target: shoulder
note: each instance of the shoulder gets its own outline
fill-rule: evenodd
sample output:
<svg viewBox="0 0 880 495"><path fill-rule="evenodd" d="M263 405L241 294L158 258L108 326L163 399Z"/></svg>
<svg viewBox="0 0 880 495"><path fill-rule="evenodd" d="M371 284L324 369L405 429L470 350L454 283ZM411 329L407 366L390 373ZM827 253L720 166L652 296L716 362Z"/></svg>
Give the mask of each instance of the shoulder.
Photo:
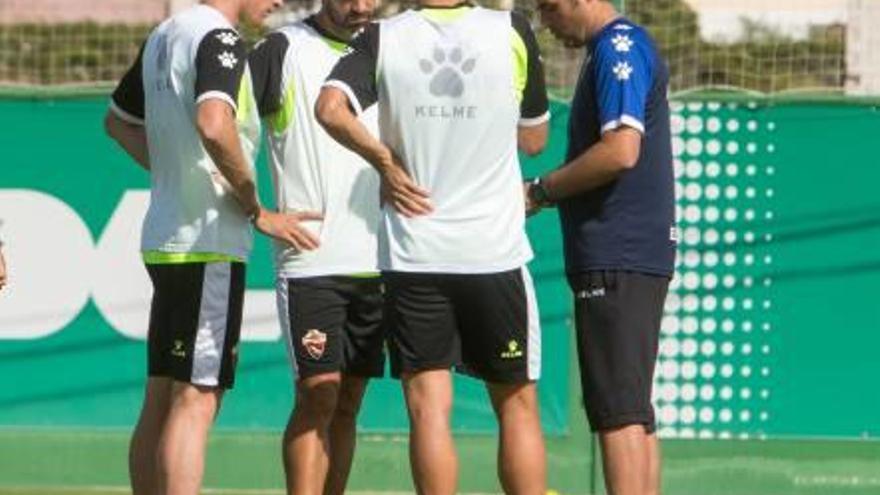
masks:
<svg viewBox="0 0 880 495"><path fill-rule="evenodd" d="M373 22L368 24L362 29L355 34L349 44L352 47L368 47L372 50L377 50L378 48L380 37L380 33L386 20ZM349 48L346 53L350 52L352 48Z"/></svg>
<svg viewBox="0 0 880 495"><path fill-rule="evenodd" d="M390 17L378 20L371 23L370 25L376 24L376 31L387 31L404 28L405 29L414 25L421 25L425 18L423 14L419 11L414 9L408 9Z"/></svg>
<svg viewBox="0 0 880 495"><path fill-rule="evenodd" d="M521 34L532 31L531 24L528 18L522 13L515 10L509 13L511 24L514 29Z"/></svg>
<svg viewBox="0 0 880 495"><path fill-rule="evenodd" d="M605 30L595 44L594 55L600 63L616 63L622 61L632 64L636 64L649 70L657 65L659 55L652 39L644 29L627 21L616 21L610 28Z"/></svg>
<svg viewBox="0 0 880 495"><path fill-rule="evenodd" d="M307 26L306 22L298 21L280 27L270 32L266 37L266 41L271 37L275 37L275 43L281 43L283 39L289 44L293 44L302 39L308 37L313 37L315 34L313 30Z"/></svg>
<svg viewBox="0 0 880 495"><path fill-rule="evenodd" d="M285 54L296 38L296 33L291 33L286 27L270 32L253 46L252 54L260 53Z"/></svg>

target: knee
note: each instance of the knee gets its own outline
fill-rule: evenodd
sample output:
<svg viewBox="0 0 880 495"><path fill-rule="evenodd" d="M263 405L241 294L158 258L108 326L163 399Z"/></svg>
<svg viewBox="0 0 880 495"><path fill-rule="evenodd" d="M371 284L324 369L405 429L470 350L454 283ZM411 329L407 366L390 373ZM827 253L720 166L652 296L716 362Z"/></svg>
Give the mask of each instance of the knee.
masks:
<svg viewBox="0 0 880 495"><path fill-rule="evenodd" d="M451 388L442 383L433 383L413 380L405 385L407 406L411 422L415 424L448 424L452 407L452 399Z"/></svg>
<svg viewBox="0 0 880 495"><path fill-rule="evenodd" d="M335 411L336 419L340 421L353 422L355 421L361 407L364 390L364 387L343 387L340 391Z"/></svg>
<svg viewBox="0 0 880 495"><path fill-rule="evenodd" d="M191 384L175 383L172 392L172 408L176 409L188 415L195 416L203 420L212 421L219 409L222 396L222 391L216 388L196 386Z"/></svg>
<svg viewBox="0 0 880 495"><path fill-rule="evenodd" d="M424 425L432 425L436 426L445 425L449 423L451 412L451 405L429 400L413 400L408 402L408 409L410 420L413 424Z"/></svg>
<svg viewBox="0 0 880 495"><path fill-rule="evenodd" d="M532 416L537 417L539 410L536 388L534 384L501 385L497 384L490 384L488 387L495 414L500 418L511 416L519 417L528 416Z"/></svg>
<svg viewBox="0 0 880 495"><path fill-rule="evenodd" d="M339 383L338 379L328 378L329 379L307 380L300 382L297 388L296 409L299 414L314 422L329 423L333 416L336 410L339 398Z"/></svg>

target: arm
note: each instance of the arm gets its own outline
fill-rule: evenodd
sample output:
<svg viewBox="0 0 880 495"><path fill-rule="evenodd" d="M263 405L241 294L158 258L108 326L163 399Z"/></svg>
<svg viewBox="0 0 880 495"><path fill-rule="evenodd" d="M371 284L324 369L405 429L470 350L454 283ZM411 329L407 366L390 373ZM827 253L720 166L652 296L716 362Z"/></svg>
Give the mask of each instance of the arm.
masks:
<svg viewBox="0 0 880 495"><path fill-rule="evenodd" d="M134 160L144 169L150 171L149 156L145 129L143 126L131 123L124 120L111 110L107 110L104 121L105 132Z"/></svg>
<svg viewBox="0 0 880 495"><path fill-rule="evenodd" d="M279 112L284 112L284 91L283 70L289 47L289 41L286 35L280 32L273 32L258 43L248 56L248 64L251 74L255 98L260 115L270 126L275 133L283 132L286 128L279 128L277 120Z"/></svg>
<svg viewBox="0 0 880 495"><path fill-rule="evenodd" d="M518 146L521 151L529 156L533 156L542 152L546 144L549 132L549 126L547 122L529 127L518 126Z"/></svg>
<svg viewBox="0 0 880 495"><path fill-rule="evenodd" d="M551 203L596 189L612 182L637 165L641 151L648 95L652 84L653 68L644 46L639 45L645 40L639 40L624 49L605 39L597 47L593 61L596 97L601 128L601 139L570 162L542 179L543 195Z"/></svg>
<svg viewBox="0 0 880 495"><path fill-rule="evenodd" d="M226 186L259 232L289 244L298 249L317 249L318 241L310 232L299 225L302 220L322 219L321 214L314 212L284 214L268 211L260 205L255 180L241 146L235 115L237 95L245 67L245 48L237 33L231 30L217 30L206 35L199 48L196 60L197 75L195 89L197 107L195 124L204 147L225 182Z"/></svg>
<svg viewBox="0 0 880 495"><path fill-rule="evenodd" d="M604 186L618 178L620 174L635 167L639 157L642 136L637 130L625 126L603 134L602 139L574 160L543 178L550 198L557 201Z"/></svg>
<svg viewBox="0 0 880 495"><path fill-rule="evenodd" d="M536 155L543 151L547 141L549 125L549 108L543 64L539 45L527 19L516 12L511 12L511 19L514 32L513 41L513 51L516 62L516 74L515 84L520 103L520 120L518 128L518 145L520 150L530 156Z"/></svg>
<svg viewBox="0 0 880 495"><path fill-rule="evenodd" d="M2 243L0 243L0 290L2 290L6 285L8 281L5 260L3 254L2 247Z"/></svg>
<svg viewBox="0 0 880 495"><path fill-rule="evenodd" d="M350 109L348 96L341 90L335 87L324 87L320 93L315 112L317 120L336 141L359 155L376 169L382 177L387 200L391 202L397 211L408 217L429 214L432 210L428 192L414 183L398 159L390 149L371 134Z"/></svg>
<svg viewBox="0 0 880 495"><path fill-rule="evenodd" d="M146 134L144 126L145 112L145 100L142 76L143 55L145 47L144 42L135 61L120 81L112 95L110 107L105 116L104 121L105 132L121 146L123 150L145 170L150 171L149 157Z"/></svg>
<svg viewBox="0 0 880 495"><path fill-rule="evenodd" d="M233 194L247 215L253 217L260 213L261 207L257 194L256 186L247 161L242 150L233 108L223 100L214 98L206 100L199 104L197 109L196 126L203 145Z"/></svg>
<svg viewBox="0 0 880 495"><path fill-rule="evenodd" d="M408 217L429 214L432 210L428 192L415 184L400 161L389 147L375 138L357 118L354 111L358 113L378 102L378 90L375 76L379 38L379 26L371 23L352 43L350 53L340 59L332 71L319 96L315 109L316 119L336 141L359 155L376 169L381 175L384 196L398 212Z"/></svg>

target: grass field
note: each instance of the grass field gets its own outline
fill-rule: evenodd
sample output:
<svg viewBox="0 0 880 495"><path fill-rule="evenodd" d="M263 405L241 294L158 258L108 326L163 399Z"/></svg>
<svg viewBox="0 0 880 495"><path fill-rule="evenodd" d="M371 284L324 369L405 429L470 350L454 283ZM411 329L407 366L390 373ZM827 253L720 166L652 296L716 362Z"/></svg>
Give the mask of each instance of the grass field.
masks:
<svg viewBox="0 0 880 495"><path fill-rule="evenodd" d="M858 441L692 441L677 440L664 442L664 493L676 495L880 495L880 442ZM125 461L128 432L20 432L0 431L0 495L91 495L127 493ZM282 494L282 475L278 457L278 435L274 433L253 433L218 432L211 441L204 493L223 495L263 495ZM406 437L373 435L361 437L350 485L353 494L412 493L407 460ZM573 432L571 436L549 439L548 444L549 486L563 495L601 493L601 479L593 462L590 443L584 432ZM501 493L495 478L495 439L489 436L464 436L457 439L461 461L461 493Z"/></svg>

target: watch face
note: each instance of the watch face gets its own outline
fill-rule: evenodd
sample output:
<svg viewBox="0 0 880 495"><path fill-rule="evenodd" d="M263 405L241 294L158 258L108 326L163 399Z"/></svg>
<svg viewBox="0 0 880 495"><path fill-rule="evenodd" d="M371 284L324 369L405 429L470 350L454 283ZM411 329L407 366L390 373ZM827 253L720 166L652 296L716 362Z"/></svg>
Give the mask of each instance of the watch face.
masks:
<svg viewBox="0 0 880 495"><path fill-rule="evenodd" d="M537 181L531 185L530 191L533 201L539 204L543 204L547 202L548 197L547 192L542 183Z"/></svg>

